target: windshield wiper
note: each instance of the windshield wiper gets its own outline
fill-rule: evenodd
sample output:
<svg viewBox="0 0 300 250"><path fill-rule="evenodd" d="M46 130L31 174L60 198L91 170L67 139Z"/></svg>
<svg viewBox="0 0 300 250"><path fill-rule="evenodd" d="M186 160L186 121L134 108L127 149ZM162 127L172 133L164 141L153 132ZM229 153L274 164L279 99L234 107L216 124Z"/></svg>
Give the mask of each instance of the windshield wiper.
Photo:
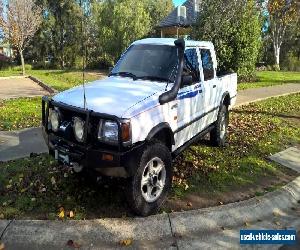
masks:
<svg viewBox="0 0 300 250"><path fill-rule="evenodd" d="M135 74L128 72L119 72L115 73L112 73L108 76L115 76L130 77L134 79L132 80L136 80L137 78L137 76Z"/></svg>
<svg viewBox="0 0 300 250"><path fill-rule="evenodd" d="M137 77L137 79L144 80L158 81L161 82L167 82L170 80L168 79L163 77L151 76L140 76L142 77Z"/></svg>

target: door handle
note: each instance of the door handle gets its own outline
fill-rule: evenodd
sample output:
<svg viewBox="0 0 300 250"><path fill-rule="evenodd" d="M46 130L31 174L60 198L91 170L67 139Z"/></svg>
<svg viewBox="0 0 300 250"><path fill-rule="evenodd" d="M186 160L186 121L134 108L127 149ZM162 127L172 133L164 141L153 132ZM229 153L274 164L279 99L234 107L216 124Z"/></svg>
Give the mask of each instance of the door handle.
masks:
<svg viewBox="0 0 300 250"><path fill-rule="evenodd" d="M213 88L216 88L216 85L213 85Z"/></svg>

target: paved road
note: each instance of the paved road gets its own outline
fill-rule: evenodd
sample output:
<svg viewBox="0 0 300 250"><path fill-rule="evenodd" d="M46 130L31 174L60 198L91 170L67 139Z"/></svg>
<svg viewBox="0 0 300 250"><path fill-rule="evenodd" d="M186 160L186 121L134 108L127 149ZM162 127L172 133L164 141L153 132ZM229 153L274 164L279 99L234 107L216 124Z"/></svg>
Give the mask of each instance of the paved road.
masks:
<svg viewBox="0 0 300 250"><path fill-rule="evenodd" d="M12 78L10 79L0 79L0 99L7 99L23 97L32 97L41 96L49 94L50 93L46 91L36 83L31 80L28 78Z"/></svg>
<svg viewBox="0 0 300 250"><path fill-rule="evenodd" d="M44 153L49 151L44 141L41 128L31 128L17 131L10 131L8 132L0 131L0 161L6 161L13 160L26 157L30 155L30 153Z"/></svg>
<svg viewBox="0 0 300 250"><path fill-rule="evenodd" d="M34 129L12 132L6 132L0 131L0 161L4 161L11 160L28 156L32 153L40 153L47 152L47 148L43 140L41 130L40 128L34 128ZM286 84L284 85L252 89L244 90L238 92L237 106L238 106L270 97L281 95L285 95L291 93L300 92L300 84Z"/></svg>

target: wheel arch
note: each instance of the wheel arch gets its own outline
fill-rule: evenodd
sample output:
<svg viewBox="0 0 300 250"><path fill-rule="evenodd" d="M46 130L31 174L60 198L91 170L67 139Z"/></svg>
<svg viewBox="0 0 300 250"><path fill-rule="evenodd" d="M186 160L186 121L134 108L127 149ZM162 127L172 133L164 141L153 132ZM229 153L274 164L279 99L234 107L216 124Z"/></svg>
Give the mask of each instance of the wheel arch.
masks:
<svg viewBox="0 0 300 250"><path fill-rule="evenodd" d="M225 91L227 92L224 92L222 96L220 105L224 104L225 105L228 107L231 105L231 100L229 92Z"/></svg>
<svg viewBox="0 0 300 250"><path fill-rule="evenodd" d="M165 122L157 125L153 128L151 130L147 136L146 139L146 141L150 141L154 139L156 139L163 142L170 150L171 152L172 146L172 145L176 145L175 144L174 134L169 124Z"/></svg>

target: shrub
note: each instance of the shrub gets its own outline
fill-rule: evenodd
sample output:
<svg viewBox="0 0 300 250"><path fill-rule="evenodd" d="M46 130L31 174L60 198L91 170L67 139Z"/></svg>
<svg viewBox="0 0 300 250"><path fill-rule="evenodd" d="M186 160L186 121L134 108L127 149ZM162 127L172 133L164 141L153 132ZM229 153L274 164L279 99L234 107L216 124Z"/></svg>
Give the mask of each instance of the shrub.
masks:
<svg viewBox="0 0 300 250"><path fill-rule="evenodd" d="M261 23L260 14L256 7L254 0L244 1L234 1L208 0L203 2L202 8L197 23L193 29L193 37L199 40L206 40L211 41L214 43L217 54L218 62L219 65L218 72L225 72L234 71L238 73L240 79L252 77L255 71L255 66L259 53L261 45Z"/></svg>
<svg viewBox="0 0 300 250"><path fill-rule="evenodd" d="M22 71L22 66L20 65L16 66L11 67L11 70L14 71ZM32 65L29 64L25 64L25 70L27 71L28 70L32 70Z"/></svg>

